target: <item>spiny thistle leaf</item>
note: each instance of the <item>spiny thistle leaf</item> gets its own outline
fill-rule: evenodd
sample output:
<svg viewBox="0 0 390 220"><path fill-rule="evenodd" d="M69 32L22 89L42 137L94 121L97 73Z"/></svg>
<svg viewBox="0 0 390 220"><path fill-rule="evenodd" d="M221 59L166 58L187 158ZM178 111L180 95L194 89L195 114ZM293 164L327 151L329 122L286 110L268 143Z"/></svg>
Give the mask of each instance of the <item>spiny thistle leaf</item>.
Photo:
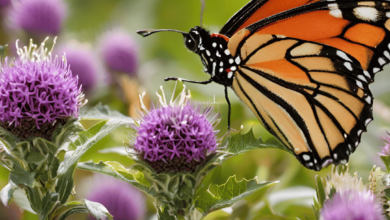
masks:
<svg viewBox="0 0 390 220"><path fill-rule="evenodd" d="M143 173L139 172L132 173L117 162L113 162L109 161L105 162L100 161L98 164L91 162L78 163L78 168L108 175L112 176L123 181L127 182L131 184L137 188L152 196L154 196L155 192L151 190L150 185L150 184L146 178L144 177Z"/></svg>
<svg viewBox="0 0 390 220"><path fill-rule="evenodd" d="M215 189L211 191L211 189L209 186L209 190L203 193L198 191L195 195L195 206L205 214L214 211L231 206L232 205L239 200L243 199L260 189L271 184L275 184L277 182L264 182L258 183L257 178L249 180L244 179L240 181L237 181L235 176L230 176L226 183L215 187Z"/></svg>

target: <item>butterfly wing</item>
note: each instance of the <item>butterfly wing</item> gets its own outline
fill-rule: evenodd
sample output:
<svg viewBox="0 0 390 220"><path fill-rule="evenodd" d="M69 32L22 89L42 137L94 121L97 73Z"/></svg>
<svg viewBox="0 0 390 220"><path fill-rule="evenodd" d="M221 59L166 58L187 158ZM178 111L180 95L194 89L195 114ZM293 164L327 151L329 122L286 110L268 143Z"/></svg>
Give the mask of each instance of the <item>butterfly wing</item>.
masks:
<svg viewBox="0 0 390 220"><path fill-rule="evenodd" d="M260 121L271 133L277 137L296 155L300 162L308 168L318 170L330 163L338 164L347 162L350 154L354 152L367 125L372 119L372 97L366 80L359 77L364 74L359 62L353 57L335 48L317 43L309 42L294 38L288 38L272 35L258 36L258 49L254 51L248 48L248 56L241 56L244 61L235 73L232 88L235 92L251 109L256 115ZM243 48L241 52L247 52Z"/></svg>
<svg viewBox="0 0 390 220"><path fill-rule="evenodd" d="M252 0L240 10L224 25L219 33L225 35L229 37L238 31L250 25L270 16L289 10L289 9L298 7L304 5L319 1L320 0L296 0L292 1L280 0Z"/></svg>
<svg viewBox="0 0 390 220"><path fill-rule="evenodd" d="M265 127L285 144L297 157L300 162L308 168L318 170L331 163L339 164L346 163L358 145L361 135L372 118L372 97L368 86L373 80L374 74L390 61L389 45L390 41L389 36L390 23L388 16L390 7L388 2L380 1L345 1L320 1L277 14L254 23L236 32L229 41L228 47L233 56L239 56L242 61L239 68L235 73L232 88L236 93L251 109Z"/></svg>

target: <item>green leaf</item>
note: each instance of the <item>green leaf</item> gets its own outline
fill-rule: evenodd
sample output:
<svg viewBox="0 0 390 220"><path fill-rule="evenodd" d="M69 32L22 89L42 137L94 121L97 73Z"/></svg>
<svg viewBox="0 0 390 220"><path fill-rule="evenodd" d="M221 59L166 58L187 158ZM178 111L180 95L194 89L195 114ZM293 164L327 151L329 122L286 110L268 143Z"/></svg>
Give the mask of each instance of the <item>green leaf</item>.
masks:
<svg viewBox="0 0 390 220"><path fill-rule="evenodd" d="M76 140L69 145L68 150L65 155L64 161L60 165L58 171L58 175L61 175L67 172L70 167L76 164L83 154L93 145L107 135L119 127L119 123L113 120L108 121L103 121L99 122L89 129L85 131L79 132Z"/></svg>
<svg viewBox="0 0 390 220"><path fill-rule="evenodd" d="M53 137L53 141L58 147L62 147L63 144L68 142L70 139L72 137L78 133L79 132L84 131L84 130L83 126L79 123L78 119L74 118L72 118L64 125L58 125L54 131L53 134L52 139Z"/></svg>
<svg viewBox="0 0 390 220"><path fill-rule="evenodd" d="M228 138L228 144L225 150L225 151L234 155L239 155L251 150L262 149L268 149L270 148L282 150L291 153L291 150L282 144L275 138L271 138L266 141L265 142L260 139L262 138L256 139L253 133L253 132L252 128L250 131L245 134L240 133L242 132L236 134L229 137Z"/></svg>
<svg viewBox="0 0 390 220"><path fill-rule="evenodd" d="M10 180L8 184L0 191L0 198L4 206L9 206L8 205L11 201L13 197L13 193L14 191L17 187L17 185L16 185Z"/></svg>
<svg viewBox="0 0 390 220"><path fill-rule="evenodd" d="M95 202L90 201L85 199L84 201L87 209L96 219L100 220L105 220L106 218L106 217L111 220L113 219L112 215L109 212L102 204Z"/></svg>
<svg viewBox="0 0 390 220"><path fill-rule="evenodd" d="M48 220L48 216L52 213L54 209L59 203L59 197L58 193L47 193L43 199L42 200L42 206L40 211L39 212L39 219L42 220Z"/></svg>
<svg viewBox="0 0 390 220"><path fill-rule="evenodd" d="M74 185L73 175L76 168L76 164L75 164L69 168L66 173L63 174L59 176L56 183L55 190L59 195L60 204L64 204L68 199L72 192Z"/></svg>
<svg viewBox="0 0 390 220"><path fill-rule="evenodd" d="M195 194L195 206L200 210L206 215L207 213L228 207L232 205L239 200L243 199L248 196L252 194L258 190L266 186L271 184L275 184L277 182L264 182L258 183L256 178L249 180L244 179L238 182L236 180L236 176L230 176L226 183L218 186L215 186L213 191L210 186L208 190L204 193L199 191Z"/></svg>
<svg viewBox="0 0 390 220"><path fill-rule="evenodd" d="M8 150L13 150L16 146L19 141L19 139L14 135L13 134L2 127L0 127L0 140L5 146Z"/></svg>
<svg viewBox="0 0 390 220"><path fill-rule="evenodd" d="M58 147L52 142L42 138L35 138L33 141L33 145L34 145L36 149L38 149L41 154L44 155L55 155L57 151Z"/></svg>
<svg viewBox="0 0 390 220"><path fill-rule="evenodd" d="M321 206L321 209L323 205L325 200L326 200L326 195L323 183L322 178L317 175L315 177L316 185L316 189L317 197L318 201Z"/></svg>
<svg viewBox="0 0 390 220"><path fill-rule="evenodd" d="M122 124L133 124L134 120L131 118L122 114L117 111L109 110L111 109L107 106L100 104L98 104L98 105L90 109L85 109L80 113L80 117L84 120L108 120L116 122Z"/></svg>
<svg viewBox="0 0 390 220"><path fill-rule="evenodd" d="M111 176L131 184L137 188L150 195L153 196L155 195L155 191L152 190L148 181L144 176L142 172L137 172L133 173L125 168L117 162L109 162L111 161L103 162L101 161L97 164L90 162L78 163L78 168L81 169L90 171L100 173Z"/></svg>
<svg viewBox="0 0 390 220"><path fill-rule="evenodd" d="M28 187L24 187L25 192L32 209L37 213L39 213L41 209L42 205L42 192L39 191L39 189L35 187L33 188Z"/></svg>
<svg viewBox="0 0 390 220"><path fill-rule="evenodd" d="M18 163L14 163L13 166L13 170L11 170L9 179L15 184L19 186L20 185L24 185L29 187L33 187L33 185L36 174L35 172L30 172L26 170Z"/></svg>
<svg viewBox="0 0 390 220"><path fill-rule="evenodd" d="M390 156L381 156L381 158L386 167L387 171L390 172Z"/></svg>
<svg viewBox="0 0 390 220"><path fill-rule="evenodd" d="M85 213L89 213L88 209L83 205L79 206L76 206L69 209L63 212L57 219L58 220L65 220L71 215Z"/></svg>
<svg viewBox="0 0 390 220"><path fill-rule="evenodd" d="M167 207L165 210L163 207L157 207L157 214L158 220L174 220L178 219L174 216L169 215Z"/></svg>

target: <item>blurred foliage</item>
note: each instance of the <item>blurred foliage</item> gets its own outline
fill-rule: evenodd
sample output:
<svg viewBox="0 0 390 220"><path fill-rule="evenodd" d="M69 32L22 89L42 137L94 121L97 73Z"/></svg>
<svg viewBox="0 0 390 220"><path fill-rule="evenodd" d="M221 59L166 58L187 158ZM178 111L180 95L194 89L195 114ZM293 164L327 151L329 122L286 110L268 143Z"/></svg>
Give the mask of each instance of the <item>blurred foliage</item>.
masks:
<svg viewBox="0 0 390 220"><path fill-rule="evenodd" d="M166 91L173 91L174 82L163 82L164 77L176 76L193 80L205 80L209 77L202 71L203 67L198 57L185 49L181 35L176 33L161 33L145 38L136 35L135 30L153 28L170 28L186 31L200 23L200 1L196 0L179 1L173 0L67 0L68 14L64 29L58 39L58 44L75 39L81 42L88 42L97 53L99 36L109 29L124 28L138 43L141 66L138 72L138 79L151 99L156 102L155 93L162 84ZM210 183L219 184L226 182L229 176L236 175L237 179L258 177L259 181L281 181L269 190L263 190L234 205L231 209L216 212L206 218L207 220L244 219L242 220L259 219L314 219L312 208L315 184L315 174L324 177L332 170L328 167L319 172L307 170L292 156L286 152L270 149L263 149L245 153L230 159L212 171L203 182L202 186L207 188ZM361 144L355 153L350 156L350 173L357 171L366 180L373 164L383 165L376 153L383 144L382 137L390 124L390 88L387 84L390 80L389 67L377 75L376 81L371 88L379 106L374 106L374 121L368 127L368 132L363 134ZM216 33L235 12L248 2L248 0L207 0L203 20L203 26ZM133 163L129 158L114 153L100 154L98 150L124 145L123 141L127 139L127 128L121 128L101 140L82 157L80 161L117 161L127 167ZM229 90L229 96L232 103L232 127L238 130L242 124L246 132L252 127L256 136L260 136L265 140L270 137L247 107L237 98L233 92ZM223 93L223 87L214 83L206 86L202 85L187 84L195 100L209 102L215 101L219 104L223 119L219 126L221 136L227 131L227 106ZM128 108L118 87L108 88L102 79L97 89L87 97L91 103L103 102L112 108L126 114ZM88 187L84 185L93 173L77 170L75 176L77 194L72 199L82 199L88 192ZM1 27L0 43L13 45L16 39L27 39L30 37L12 33L3 34L5 29ZM7 184L8 171L0 166L0 189ZM18 208L5 209L0 203L0 216L7 216L7 213L18 213ZM150 198L147 199L148 217L155 218L155 211ZM28 220L38 219L26 211L21 214L21 219ZM71 219L85 219L85 215L79 215ZM7 54L12 54L11 47ZM6 16L3 11L0 16Z"/></svg>

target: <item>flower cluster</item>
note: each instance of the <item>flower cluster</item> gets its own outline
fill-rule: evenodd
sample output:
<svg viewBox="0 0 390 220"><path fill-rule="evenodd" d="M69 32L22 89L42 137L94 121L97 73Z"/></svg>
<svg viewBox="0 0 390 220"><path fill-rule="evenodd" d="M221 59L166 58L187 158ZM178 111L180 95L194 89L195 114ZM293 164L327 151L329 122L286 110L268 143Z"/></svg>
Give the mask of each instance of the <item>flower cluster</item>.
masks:
<svg viewBox="0 0 390 220"><path fill-rule="evenodd" d="M32 134L35 136L41 136L50 139L54 124L58 123L62 124L66 122L69 117L78 117L79 109L83 101L83 95L78 87L78 79L73 76L65 60L53 59L50 54L45 52L44 42L39 48L31 42L29 48L22 49L17 47L20 58L10 65L6 62L1 70L0 81L0 120L2 125L21 138L25 139Z"/></svg>
<svg viewBox="0 0 390 220"><path fill-rule="evenodd" d="M164 95L159 95L161 107L153 108L149 111L145 108L139 126L134 127L137 131L137 135L133 144L135 150L140 153L142 159L148 163L158 172L169 171L168 170L193 172L197 166L206 161L208 155L214 152L218 144L215 136L218 131L214 131L214 126L219 122L218 115L211 106L203 106L190 101L190 95L185 93L185 87L176 101L172 101L168 104Z"/></svg>

